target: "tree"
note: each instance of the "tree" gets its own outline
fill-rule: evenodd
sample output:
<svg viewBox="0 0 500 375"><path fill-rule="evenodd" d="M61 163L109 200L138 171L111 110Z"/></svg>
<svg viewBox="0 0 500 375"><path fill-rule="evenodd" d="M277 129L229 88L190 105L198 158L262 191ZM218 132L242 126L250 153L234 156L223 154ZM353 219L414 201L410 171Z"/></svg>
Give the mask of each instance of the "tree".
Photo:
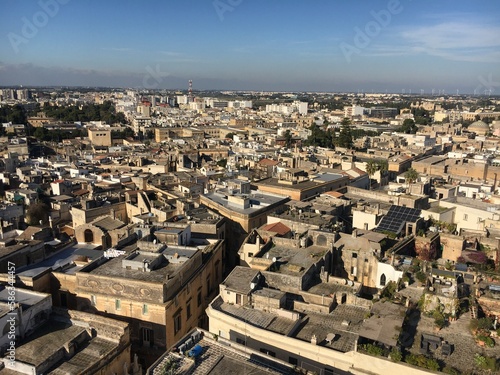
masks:
<svg viewBox="0 0 500 375"><path fill-rule="evenodd" d="M415 125L415 121L411 119L405 119L401 127L398 128L397 131L400 132L407 134L416 134L417 130L418 132L418 127Z"/></svg>
<svg viewBox="0 0 500 375"><path fill-rule="evenodd" d="M40 223L47 224L48 222L50 208L46 204L42 203L36 203L29 206L26 213L26 220L29 225L39 225Z"/></svg>
<svg viewBox="0 0 500 375"><path fill-rule="evenodd" d="M342 124L337 143L339 147L350 149L353 147L353 139L351 131L350 122L349 120L345 121L346 119L342 120Z"/></svg>
<svg viewBox="0 0 500 375"><path fill-rule="evenodd" d="M378 167L374 160L369 160L366 164L366 172L368 173L370 180L370 191L372 187L371 177L375 174L375 173L378 169Z"/></svg>
<svg viewBox="0 0 500 375"><path fill-rule="evenodd" d="M292 135L289 129L288 131L288 128L284 134L285 142L285 146L286 148L290 148L292 144Z"/></svg>
<svg viewBox="0 0 500 375"><path fill-rule="evenodd" d="M417 182L416 181L418 177L418 172L413 168L409 168L405 173L404 175L405 179L409 186L409 190L411 190L411 184L415 182Z"/></svg>

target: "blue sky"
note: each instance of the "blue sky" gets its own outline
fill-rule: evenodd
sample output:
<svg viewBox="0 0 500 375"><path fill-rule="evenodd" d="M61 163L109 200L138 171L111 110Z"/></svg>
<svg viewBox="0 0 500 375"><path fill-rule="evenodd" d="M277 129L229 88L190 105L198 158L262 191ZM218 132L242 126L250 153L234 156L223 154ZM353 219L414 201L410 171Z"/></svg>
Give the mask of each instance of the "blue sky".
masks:
<svg viewBox="0 0 500 375"><path fill-rule="evenodd" d="M0 0L0 85L65 85L173 88L186 88L188 79L192 79L194 89L224 89L320 91L366 91L415 92L437 90L468 92L489 88L500 90L500 1L445 0L441 1L391 0L354 1L340 0L166 0L162 1L66 0Z"/></svg>

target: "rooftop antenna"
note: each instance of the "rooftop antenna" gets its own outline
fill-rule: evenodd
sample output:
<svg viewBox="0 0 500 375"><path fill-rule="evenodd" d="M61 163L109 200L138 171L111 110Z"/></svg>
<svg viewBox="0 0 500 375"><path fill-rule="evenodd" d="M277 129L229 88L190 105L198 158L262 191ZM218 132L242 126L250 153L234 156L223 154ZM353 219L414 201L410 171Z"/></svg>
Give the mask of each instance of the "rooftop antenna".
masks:
<svg viewBox="0 0 500 375"><path fill-rule="evenodd" d="M193 102L194 100L193 101L192 85L192 80L189 80L188 83L188 100L189 102Z"/></svg>

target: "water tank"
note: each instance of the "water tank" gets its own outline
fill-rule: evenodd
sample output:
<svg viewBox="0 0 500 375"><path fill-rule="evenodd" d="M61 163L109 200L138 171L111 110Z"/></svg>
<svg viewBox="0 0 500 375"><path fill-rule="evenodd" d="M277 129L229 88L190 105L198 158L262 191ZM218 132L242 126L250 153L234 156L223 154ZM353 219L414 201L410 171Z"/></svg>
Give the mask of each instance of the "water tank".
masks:
<svg viewBox="0 0 500 375"><path fill-rule="evenodd" d="M203 348L198 344L197 344L188 352L188 356L191 357L197 357L202 354Z"/></svg>

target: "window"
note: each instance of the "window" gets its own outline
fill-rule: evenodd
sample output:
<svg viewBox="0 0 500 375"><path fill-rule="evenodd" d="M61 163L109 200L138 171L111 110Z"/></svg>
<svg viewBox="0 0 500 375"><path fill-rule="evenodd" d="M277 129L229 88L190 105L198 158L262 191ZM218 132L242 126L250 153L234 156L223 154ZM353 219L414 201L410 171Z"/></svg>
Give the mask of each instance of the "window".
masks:
<svg viewBox="0 0 500 375"><path fill-rule="evenodd" d="M380 278L380 284L381 286L385 286L386 284L386 278L385 274L382 274Z"/></svg>
<svg viewBox="0 0 500 375"><path fill-rule="evenodd" d="M364 223L364 230L368 230L368 223Z"/></svg>
<svg viewBox="0 0 500 375"><path fill-rule="evenodd" d="M96 306L96 297L95 295L91 295L91 304L92 306Z"/></svg>
<svg viewBox="0 0 500 375"><path fill-rule="evenodd" d="M237 343L242 345L246 345L246 340L238 337L237 336L236 341Z"/></svg>
<svg viewBox="0 0 500 375"><path fill-rule="evenodd" d="M148 313L148 306L147 304L143 304L142 310L142 314L145 315L149 314Z"/></svg>
<svg viewBox="0 0 500 375"><path fill-rule="evenodd" d="M364 260L365 263L368 263L368 259L366 257Z"/></svg>
<svg viewBox="0 0 500 375"><path fill-rule="evenodd" d="M141 328L142 332L142 342L143 346L152 346L154 341L153 338L153 330L143 327Z"/></svg>
<svg viewBox="0 0 500 375"><path fill-rule="evenodd" d="M179 312L174 318L174 334L177 334L181 329L181 315L180 310Z"/></svg>
<svg viewBox="0 0 500 375"><path fill-rule="evenodd" d="M67 304L67 294L65 292L61 292L60 295L60 301L61 307L67 308L68 307Z"/></svg>
<svg viewBox="0 0 500 375"><path fill-rule="evenodd" d="M296 365L294 366L298 365L298 359L294 357L291 357L290 355L289 360L288 362L292 365Z"/></svg>
<svg viewBox="0 0 500 375"><path fill-rule="evenodd" d="M254 254L250 252L249 254L248 252L248 257L251 258L252 258Z"/></svg>
<svg viewBox="0 0 500 375"><path fill-rule="evenodd" d="M210 277L211 279L210 275L209 275L206 280L207 290L207 297L211 292L211 288Z"/></svg>
<svg viewBox="0 0 500 375"><path fill-rule="evenodd" d="M463 220L466 221L468 220L468 214L464 214L463 216Z"/></svg>
<svg viewBox="0 0 500 375"><path fill-rule="evenodd" d="M352 253L352 258L357 258L357 253Z"/></svg>
<svg viewBox="0 0 500 375"><path fill-rule="evenodd" d="M188 320L191 316L191 304L190 306L191 300L189 300L186 305L186 312L187 318Z"/></svg>
<svg viewBox="0 0 500 375"><path fill-rule="evenodd" d="M115 302L115 309L117 310L121 310L121 301L120 299L116 299Z"/></svg>
<svg viewBox="0 0 500 375"><path fill-rule="evenodd" d="M202 296L201 287L198 292L197 299L197 306L200 307L202 303Z"/></svg>

